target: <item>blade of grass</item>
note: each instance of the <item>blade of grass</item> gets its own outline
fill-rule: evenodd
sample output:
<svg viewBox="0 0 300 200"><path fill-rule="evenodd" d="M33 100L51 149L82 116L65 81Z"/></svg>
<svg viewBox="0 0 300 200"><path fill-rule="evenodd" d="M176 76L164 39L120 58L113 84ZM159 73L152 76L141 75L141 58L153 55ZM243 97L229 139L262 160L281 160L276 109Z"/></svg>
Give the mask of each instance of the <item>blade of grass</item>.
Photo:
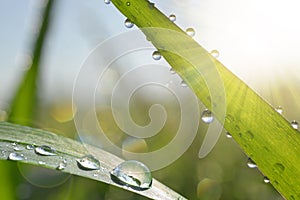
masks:
<svg viewBox="0 0 300 200"><path fill-rule="evenodd" d="M157 9L153 4L146 0L133 1L127 0L112 0L113 4L128 18L139 27L153 44L157 48L167 61L187 83L197 96L214 114L221 122L224 118L224 106L226 109L226 116L224 126L231 134L244 151L254 160L263 174L269 178L273 186L287 199L300 199L300 154L300 135L298 131L293 129L288 121L280 115L263 99L224 66L214 58L202 47L189 37L183 36L184 32Z"/></svg>
<svg viewBox="0 0 300 200"><path fill-rule="evenodd" d="M186 199L153 178L152 186L149 190L141 191L135 190L128 187L117 184L111 180L110 175L111 170L123 161L121 158L95 147L86 144L82 144L76 141L55 134L50 132L5 122L0 122L0 159L7 159L9 154L13 152L15 147L12 143L17 143L18 147L25 149L21 153L27 158L19 162L21 162L40 166L51 169L57 169L60 163L65 160L67 161L66 166L62 171L68 173L80 176L110 184L141 195L153 199ZM100 161L100 170L94 171L81 170L77 165L76 159L88 154L91 154ZM26 149L26 145L32 145L34 144L37 146L46 145L50 146L56 150L56 156L42 156L35 153L33 149L29 150ZM99 176L93 176L96 172Z"/></svg>
<svg viewBox="0 0 300 200"><path fill-rule="evenodd" d="M46 5L42 14L41 19L42 17L42 22L41 27L34 42L33 53L33 58L32 63L22 80L11 103L11 106L8 121L25 125L29 125L29 124L34 116L34 113L37 102L36 100L37 96L37 83L39 72L40 63L43 50L43 47L49 26L50 22L50 16L53 5L56 0L49 0Z"/></svg>

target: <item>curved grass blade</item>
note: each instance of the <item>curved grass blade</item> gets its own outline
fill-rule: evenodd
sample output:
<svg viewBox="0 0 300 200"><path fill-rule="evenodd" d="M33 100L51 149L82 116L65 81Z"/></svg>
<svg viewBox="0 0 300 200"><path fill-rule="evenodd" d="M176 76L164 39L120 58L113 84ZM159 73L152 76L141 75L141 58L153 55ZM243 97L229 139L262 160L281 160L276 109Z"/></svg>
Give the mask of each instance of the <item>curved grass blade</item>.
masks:
<svg viewBox="0 0 300 200"><path fill-rule="evenodd" d="M122 159L100 149L86 144L82 144L76 141L55 134L50 132L19 125L4 122L0 122L0 159L7 159L11 153L16 153L21 154L24 159L20 159L20 162L36 165L39 165L46 168L57 169L67 173L73 174L117 186L122 188L152 199L186 199L153 178L152 187L149 189L144 191L140 191L124 186L117 184L111 180L110 173L111 170L123 161ZM100 170L83 170L79 168L76 159L90 154L92 155L100 161ZM55 155L51 156L43 156L36 153L34 149L30 148L26 149L27 145L41 146L46 145L55 149ZM59 164L65 161L65 165L62 169ZM15 151L16 146L24 150L21 151ZM93 175L97 172L97 176Z"/></svg>
<svg viewBox="0 0 300 200"><path fill-rule="evenodd" d="M47 0L47 4L45 6L44 10L41 17L43 18L41 27L37 36L35 39L33 49L33 57L31 66L25 66L29 68L25 74L20 84L12 101L8 121L25 125L29 125L31 119L33 118L36 105L38 77L41 57L42 55L44 42L49 28L50 20L50 15L55 2L55 0Z"/></svg>
<svg viewBox="0 0 300 200"><path fill-rule="evenodd" d="M300 136L299 131L293 129L288 121L276 112L274 108L270 105L217 60L210 55L207 51L191 38L182 36L185 33L165 16L150 2L146 0L133 1L127 0L111 0L116 7L121 12L144 32L147 37L160 52L176 72L181 76L207 108L211 109L218 120L222 122L225 117L224 128L228 130L236 141L246 153L257 165L263 174L269 178L273 186L287 199L300 199ZM226 113L226 117L224 115L223 107L225 107ZM149 31L149 27L153 29ZM161 31L165 29L168 31Z"/></svg>

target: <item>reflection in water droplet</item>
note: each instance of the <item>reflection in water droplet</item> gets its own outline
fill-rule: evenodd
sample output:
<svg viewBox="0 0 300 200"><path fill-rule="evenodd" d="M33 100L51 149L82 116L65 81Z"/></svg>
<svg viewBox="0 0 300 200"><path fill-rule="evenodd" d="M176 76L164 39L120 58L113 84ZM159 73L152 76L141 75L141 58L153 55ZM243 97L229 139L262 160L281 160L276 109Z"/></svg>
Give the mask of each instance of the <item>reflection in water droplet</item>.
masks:
<svg viewBox="0 0 300 200"><path fill-rule="evenodd" d="M110 4L110 0L104 0L105 5L106 4Z"/></svg>
<svg viewBox="0 0 300 200"><path fill-rule="evenodd" d="M110 172L111 174L112 180L119 184L126 185L132 187L133 189L140 190L150 189L152 182L152 176L150 171L146 165L138 161L132 160L127 161L123 162L115 168Z"/></svg>
<svg viewBox="0 0 300 200"><path fill-rule="evenodd" d="M247 165L249 168L256 168L257 166L255 162L250 158L248 158Z"/></svg>
<svg viewBox="0 0 300 200"><path fill-rule="evenodd" d="M56 154L56 150L49 146L43 145L35 148L35 152L39 155L48 156L55 156Z"/></svg>
<svg viewBox="0 0 300 200"><path fill-rule="evenodd" d="M283 112L283 108L280 106L278 106L274 109L280 114L284 113Z"/></svg>
<svg viewBox="0 0 300 200"><path fill-rule="evenodd" d="M187 87L187 85L185 81L183 79L180 84L182 87Z"/></svg>
<svg viewBox="0 0 300 200"><path fill-rule="evenodd" d="M161 59L161 55L159 51L154 51L152 55L152 58L155 60L160 60Z"/></svg>
<svg viewBox="0 0 300 200"><path fill-rule="evenodd" d="M17 153L10 153L8 157L9 160L20 161L21 160L25 160L26 159L23 154Z"/></svg>
<svg viewBox="0 0 300 200"><path fill-rule="evenodd" d="M132 20L126 19L124 23L125 27L130 28L131 28L135 25L130 21Z"/></svg>
<svg viewBox="0 0 300 200"><path fill-rule="evenodd" d="M84 156L78 159L76 159L79 169L80 168L84 170L96 170L100 168L100 163L94 156L90 155L85 155L87 156Z"/></svg>
<svg viewBox="0 0 300 200"><path fill-rule="evenodd" d="M130 6L131 4L128 0L126 3L127 6Z"/></svg>
<svg viewBox="0 0 300 200"><path fill-rule="evenodd" d="M295 120L294 119L291 123L291 125L294 129L298 129L298 122Z"/></svg>
<svg viewBox="0 0 300 200"><path fill-rule="evenodd" d="M176 16L173 14L169 15L169 17L170 21L175 22L176 20Z"/></svg>
<svg viewBox="0 0 300 200"><path fill-rule="evenodd" d="M210 52L211 56L213 56L214 58L218 58L219 56L219 51L217 50L213 50Z"/></svg>
<svg viewBox="0 0 300 200"><path fill-rule="evenodd" d="M191 36L191 37L195 36L195 30L192 28L187 28L186 31L187 35Z"/></svg>
<svg viewBox="0 0 300 200"><path fill-rule="evenodd" d="M201 117L201 118L203 122L208 124L213 122L214 118L211 111L207 109L206 109L202 112Z"/></svg>
<svg viewBox="0 0 300 200"><path fill-rule="evenodd" d="M232 135L228 132L226 132L226 137L228 138L232 138Z"/></svg>
<svg viewBox="0 0 300 200"><path fill-rule="evenodd" d="M268 177L265 176L263 180L265 184L266 183L270 183L270 179L269 181Z"/></svg>
<svg viewBox="0 0 300 200"><path fill-rule="evenodd" d="M64 170L65 169L67 164L64 162L63 162L59 163L59 165L57 166L57 170Z"/></svg>

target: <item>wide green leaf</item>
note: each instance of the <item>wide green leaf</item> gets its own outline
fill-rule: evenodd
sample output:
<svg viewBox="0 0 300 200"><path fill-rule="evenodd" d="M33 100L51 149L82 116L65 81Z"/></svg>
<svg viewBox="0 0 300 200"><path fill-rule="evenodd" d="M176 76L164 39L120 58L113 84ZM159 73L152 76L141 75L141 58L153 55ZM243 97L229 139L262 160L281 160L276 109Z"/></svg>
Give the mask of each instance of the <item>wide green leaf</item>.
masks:
<svg viewBox="0 0 300 200"><path fill-rule="evenodd" d="M154 4L146 0L133 1L125 0L112 0L113 4L129 19L143 31L146 36L160 52L168 62L190 87L207 108L211 109L218 120L224 124L224 128L229 131L236 141L251 159L255 161L262 173L269 178L273 186L287 199L300 199L300 156L300 135L298 131L291 127L290 123L262 98L242 81L225 67L208 52L157 9Z"/></svg>
<svg viewBox="0 0 300 200"><path fill-rule="evenodd" d="M0 159L7 159L11 153L23 154L22 155L24 159L19 161L19 162L31 164L56 170L103 182L108 184L117 186L152 199L185 199L185 198L154 179L153 180L151 188L144 191L140 191L124 186L118 184L113 181L110 176L110 171L122 162L125 161L114 155L100 149L87 144L83 144L68 138L63 137L50 132L19 125L4 122L0 122ZM84 170L78 167L76 159L86 155L92 155L100 161L100 170ZM55 149L55 156L45 156L37 154L31 146L37 147L45 145ZM64 166L60 168L60 164Z"/></svg>

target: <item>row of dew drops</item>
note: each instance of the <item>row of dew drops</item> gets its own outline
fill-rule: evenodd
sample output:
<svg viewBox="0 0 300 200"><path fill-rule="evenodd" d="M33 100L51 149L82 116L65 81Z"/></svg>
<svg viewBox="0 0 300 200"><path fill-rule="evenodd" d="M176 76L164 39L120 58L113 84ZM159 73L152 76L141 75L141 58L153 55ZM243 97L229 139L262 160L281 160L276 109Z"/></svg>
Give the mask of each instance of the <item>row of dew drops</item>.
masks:
<svg viewBox="0 0 300 200"><path fill-rule="evenodd" d="M152 184L152 176L150 171L148 167L144 164L138 161L134 160L129 160L121 163L112 170L111 169L110 174L111 180L118 184L132 188L138 190L145 190L150 188ZM7 157L8 160L17 161L27 160L27 157L21 151L28 150L33 150L36 155L43 156L56 156L58 155L57 151L53 148L49 146L45 145L40 146L32 145L22 146L15 142L10 144L14 151L15 152L10 152ZM99 160L92 155L86 155L76 159L77 165L79 169L87 171L100 170L100 164ZM61 171L66 168L68 163L67 159L63 159L57 166L56 169ZM39 166L47 164L43 161L38 161ZM95 172L92 176L96 177L99 175ZM3 155L6 152L2 151Z"/></svg>

